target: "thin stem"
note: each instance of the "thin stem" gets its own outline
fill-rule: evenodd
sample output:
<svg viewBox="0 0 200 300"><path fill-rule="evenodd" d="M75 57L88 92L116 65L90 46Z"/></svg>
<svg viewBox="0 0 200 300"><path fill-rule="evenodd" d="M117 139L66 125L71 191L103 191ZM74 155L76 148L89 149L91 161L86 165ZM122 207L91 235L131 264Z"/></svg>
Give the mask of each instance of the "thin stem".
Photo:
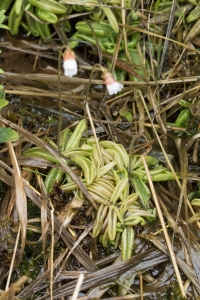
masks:
<svg viewBox="0 0 200 300"><path fill-rule="evenodd" d="M62 121L62 106L61 89L61 85L60 87L61 81L61 60L62 50L68 47L69 46L64 45L60 48L59 52L58 61L58 104L59 112L58 129L58 138L57 142L58 148L62 145L60 145L61 141L61 137Z"/></svg>

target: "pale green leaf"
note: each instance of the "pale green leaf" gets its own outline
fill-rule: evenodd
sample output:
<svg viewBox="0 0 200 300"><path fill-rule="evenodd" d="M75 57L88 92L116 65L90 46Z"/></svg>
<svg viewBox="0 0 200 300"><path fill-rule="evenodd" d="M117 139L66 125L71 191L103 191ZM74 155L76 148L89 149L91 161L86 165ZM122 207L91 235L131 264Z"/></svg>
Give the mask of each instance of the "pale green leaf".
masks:
<svg viewBox="0 0 200 300"><path fill-rule="evenodd" d="M15 141L19 139L19 137L18 133L14 130L10 128L1 127L0 130L0 143L8 142L11 141Z"/></svg>
<svg viewBox="0 0 200 300"><path fill-rule="evenodd" d="M117 20L114 14L110 8L108 7L102 7L102 9L107 17L108 21L109 21L110 25L117 34L119 32L119 28Z"/></svg>
<svg viewBox="0 0 200 300"><path fill-rule="evenodd" d="M150 198L151 194L148 187L144 181L139 177L135 176L131 178L132 181L136 190L139 195L141 200L143 203L146 209L147 207L148 209L148 202Z"/></svg>
<svg viewBox="0 0 200 300"><path fill-rule="evenodd" d="M0 109L7 105L8 105L9 101L2 99L0 99Z"/></svg>

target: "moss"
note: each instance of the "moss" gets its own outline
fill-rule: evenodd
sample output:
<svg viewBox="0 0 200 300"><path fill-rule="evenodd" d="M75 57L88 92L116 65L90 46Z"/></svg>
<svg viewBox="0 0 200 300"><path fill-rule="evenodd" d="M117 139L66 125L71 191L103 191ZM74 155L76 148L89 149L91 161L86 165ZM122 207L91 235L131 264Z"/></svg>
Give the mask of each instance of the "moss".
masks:
<svg viewBox="0 0 200 300"><path fill-rule="evenodd" d="M170 287L168 286L165 291L164 295L162 295L162 299L165 300L185 300L186 298L181 296L180 289L176 286L170 286ZM192 298L187 298L188 300L192 300Z"/></svg>
<svg viewBox="0 0 200 300"><path fill-rule="evenodd" d="M0 217L0 278L4 276L9 269L15 243L16 237L16 235L14 231L13 232L13 227L12 223L10 219L5 217Z"/></svg>
<svg viewBox="0 0 200 300"><path fill-rule="evenodd" d="M27 209L28 219L36 218L40 217L40 208L35 205L31 200L28 200L27 203Z"/></svg>
<svg viewBox="0 0 200 300"><path fill-rule="evenodd" d="M24 251L23 258L19 265L17 269L18 276L26 275L31 279L35 279L38 275L44 263L44 259L42 251L43 251L42 246L42 242L37 242L42 234L29 230L27 230L27 241L34 242L36 243L27 243ZM27 205L28 220L29 219L36 218L40 217L40 210L32 201L28 200ZM12 278L13 283L16 279L16 273L14 272ZM40 223L36 222L37 223L31 223L31 225L40 226Z"/></svg>

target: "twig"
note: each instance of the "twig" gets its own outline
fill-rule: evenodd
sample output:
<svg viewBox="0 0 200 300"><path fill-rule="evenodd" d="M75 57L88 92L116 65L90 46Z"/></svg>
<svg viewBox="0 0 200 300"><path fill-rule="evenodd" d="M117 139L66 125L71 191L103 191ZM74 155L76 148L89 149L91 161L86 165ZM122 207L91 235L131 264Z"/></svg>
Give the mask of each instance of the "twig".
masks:
<svg viewBox="0 0 200 300"><path fill-rule="evenodd" d="M13 73L5 72L2 74L0 74L0 78L5 80L18 79L24 80L52 82L58 82L58 76L56 75L37 74L29 73L25 74ZM145 86L154 86L166 84L166 80L164 79L165 80L151 81L146 82L144 81L137 82L131 81L120 81L123 85L130 86L142 87ZM65 76L60 76L60 81L61 83L72 84L87 84L89 81L89 79L74 77L70 78ZM168 79L167 83L168 85L172 84L183 83L183 82L187 83L196 82L199 80L199 76L190 76L186 77L182 77L182 79L178 78ZM102 80L96 79L92 79L90 84L102 84ZM92 69L92 66L87 69ZM198 87L193 87L196 88Z"/></svg>
<svg viewBox="0 0 200 300"><path fill-rule="evenodd" d="M140 275L140 292L141 300L145 299L142 297L144 296L143 289L143 277L141 273Z"/></svg>

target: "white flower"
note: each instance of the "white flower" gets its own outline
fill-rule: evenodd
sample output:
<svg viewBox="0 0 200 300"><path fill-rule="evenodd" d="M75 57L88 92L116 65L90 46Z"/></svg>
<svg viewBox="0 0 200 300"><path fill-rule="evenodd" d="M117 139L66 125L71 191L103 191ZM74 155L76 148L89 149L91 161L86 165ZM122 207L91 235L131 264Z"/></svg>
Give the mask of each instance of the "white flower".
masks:
<svg viewBox="0 0 200 300"><path fill-rule="evenodd" d="M77 74L77 63L75 59L67 59L63 61L64 75L67 76L71 77Z"/></svg>
<svg viewBox="0 0 200 300"><path fill-rule="evenodd" d="M106 71L103 71L102 77L103 81L106 85L109 95L111 95L116 94L122 90L124 86L120 83L116 82L113 77L112 74L105 70Z"/></svg>
<svg viewBox="0 0 200 300"><path fill-rule="evenodd" d="M77 74L77 63L75 59L75 55L74 51L70 50L72 49L67 48L64 53L63 56L63 61L64 75L67 76L71 77Z"/></svg>
<svg viewBox="0 0 200 300"><path fill-rule="evenodd" d="M124 86L120 83L116 82L111 83L113 84L107 84L107 88L109 95L117 94L118 92L122 90Z"/></svg>

